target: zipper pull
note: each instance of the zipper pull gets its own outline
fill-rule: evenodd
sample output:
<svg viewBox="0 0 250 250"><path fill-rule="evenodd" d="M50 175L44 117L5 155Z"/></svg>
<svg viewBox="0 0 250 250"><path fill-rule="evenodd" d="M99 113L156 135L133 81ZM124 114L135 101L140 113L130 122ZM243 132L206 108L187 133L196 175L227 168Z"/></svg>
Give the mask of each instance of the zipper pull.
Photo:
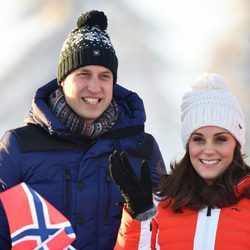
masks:
<svg viewBox="0 0 250 250"><path fill-rule="evenodd" d="M6 191L5 190L7 186L5 182L0 178L0 192Z"/></svg>
<svg viewBox="0 0 250 250"><path fill-rule="evenodd" d="M106 177L106 182L109 182L107 183L111 182L111 177L109 171L110 170L107 170Z"/></svg>
<svg viewBox="0 0 250 250"><path fill-rule="evenodd" d="M207 208L207 212L206 216L211 216L211 209L213 208L209 207Z"/></svg>

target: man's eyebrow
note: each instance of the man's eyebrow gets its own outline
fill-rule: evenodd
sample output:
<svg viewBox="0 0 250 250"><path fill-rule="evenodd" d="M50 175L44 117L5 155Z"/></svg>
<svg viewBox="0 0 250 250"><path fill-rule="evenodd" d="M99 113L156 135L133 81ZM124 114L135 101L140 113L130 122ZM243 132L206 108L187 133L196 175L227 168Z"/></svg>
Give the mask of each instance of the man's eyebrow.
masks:
<svg viewBox="0 0 250 250"><path fill-rule="evenodd" d="M79 69L76 71L81 72L90 72L90 70L86 69Z"/></svg>
<svg viewBox="0 0 250 250"><path fill-rule="evenodd" d="M108 70L104 70L106 71L102 71L101 73L107 73L112 74L112 72Z"/></svg>

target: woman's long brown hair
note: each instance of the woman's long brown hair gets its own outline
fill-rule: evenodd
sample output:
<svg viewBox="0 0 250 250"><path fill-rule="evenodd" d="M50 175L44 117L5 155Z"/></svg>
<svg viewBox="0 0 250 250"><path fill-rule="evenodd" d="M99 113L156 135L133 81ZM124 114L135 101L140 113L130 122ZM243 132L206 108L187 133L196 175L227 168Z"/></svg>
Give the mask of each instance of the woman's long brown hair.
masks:
<svg viewBox="0 0 250 250"><path fill-rule="evenodd" d="M212 185L208 185L196 172L191 164L189 152L187 150L184 156L179 163L175 162L170 165L171 171L171 175L163 174L161 177L157 196L158 195L162 199L169 199L168 207L170 205L175 212L181 212L184 207L188 207L194 210L198 210L207 206L212 208L217 207L224 207L235 204L243 197L250 198L250 190L245 190L239 197L235 191L235 187L239 180L248 174L250 174L250 168L244 161L240 150L240 146L237 142L234 152L233 161L224 173L218 179L214 181Z"/></svg>

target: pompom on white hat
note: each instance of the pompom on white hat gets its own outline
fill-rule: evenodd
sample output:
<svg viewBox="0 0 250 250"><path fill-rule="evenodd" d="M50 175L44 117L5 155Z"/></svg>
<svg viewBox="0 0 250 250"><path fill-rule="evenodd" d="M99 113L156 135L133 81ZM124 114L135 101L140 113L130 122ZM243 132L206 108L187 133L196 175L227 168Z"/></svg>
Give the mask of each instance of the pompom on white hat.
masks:
<svg viewBox="0 0 250 250"><path fill-rule="evenodd" d="M181 127L182 143L185 148L192 133L199 128L206 126L216 126L225 129L231 133L243 148L245 143L245 122L244 115L241 109L241 107L236 97L231 93L229 91L227 84L222 76L212 73L203 73L202 75L198 76L192 85L192 90L186 93L183 97L181 107Z"/></svg>

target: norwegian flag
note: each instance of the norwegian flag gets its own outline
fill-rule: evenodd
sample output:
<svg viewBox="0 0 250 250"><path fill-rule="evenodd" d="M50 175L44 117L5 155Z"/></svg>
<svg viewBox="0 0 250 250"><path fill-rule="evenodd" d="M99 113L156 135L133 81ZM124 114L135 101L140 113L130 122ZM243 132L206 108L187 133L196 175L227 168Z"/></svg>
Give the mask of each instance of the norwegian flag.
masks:
<svg viewBox="0 0 250 250"><path fill-rule="evenodd" d="M21 183L1 193L0 196L8 221L11 235L12 245L12 250L34 249L37 250L71 250L76 249L70 245L76 238L70 223L64 216L47 201L25 183Z"/></svg>

